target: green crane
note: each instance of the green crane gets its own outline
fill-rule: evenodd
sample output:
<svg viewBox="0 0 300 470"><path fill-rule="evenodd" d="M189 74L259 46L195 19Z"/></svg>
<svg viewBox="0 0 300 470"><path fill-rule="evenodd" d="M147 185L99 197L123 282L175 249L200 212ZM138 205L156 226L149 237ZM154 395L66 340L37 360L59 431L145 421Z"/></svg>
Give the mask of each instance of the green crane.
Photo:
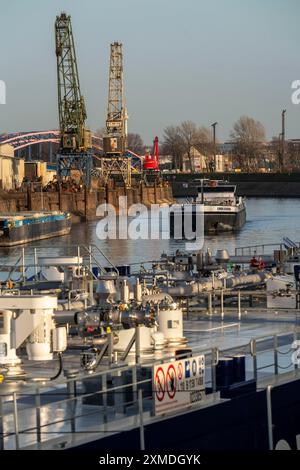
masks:
<svg viewBox="0 0 300 470"><path fill-rule="evenodd" d="M76 169L81 171L84 183L89 187L92 164L92 157L91 150L92 146L91 137L91 132L85 127L85 121L87 117L84 98L81 94L74 41L71 23L71 17L65 13L61 13L61 15L56 17L55 29L57 67L58 99L59 122L61 135L60 148L60 152L57 157L57 165L58 175L60 178L70 176L71 170Z"/></svg>

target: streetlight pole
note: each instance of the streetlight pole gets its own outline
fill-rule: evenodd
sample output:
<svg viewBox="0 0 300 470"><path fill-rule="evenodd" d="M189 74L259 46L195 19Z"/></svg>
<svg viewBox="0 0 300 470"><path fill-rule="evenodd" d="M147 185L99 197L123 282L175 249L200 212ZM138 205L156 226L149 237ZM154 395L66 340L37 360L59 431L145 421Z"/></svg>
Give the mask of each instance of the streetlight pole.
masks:
<svg viewBox="0 0 300 470"><path fill-rule="evenodd" d="M284 166L285 148L285 116L286 110L284 109L281 114L282 120L282 130L281 135L282 139L281 152L280 171L283 171Z"/></svg>
<svg viewBox="0 0 300 470"><path fill-rule="evenodd" d="M216 152L216 127L218 123L219 122L214 122L211 126L213 129L213 142L214 160L214 170L216 173L217 169Z"/></svg>
<svg viewBox="0 0 300 470"><path fill-rule="evenodd" d="M281 171L281 160L282 144L282 134L281 131L278 135L278 148L277 146L278 154L278 160L277 165L278 163L278 171Z"/></svg>

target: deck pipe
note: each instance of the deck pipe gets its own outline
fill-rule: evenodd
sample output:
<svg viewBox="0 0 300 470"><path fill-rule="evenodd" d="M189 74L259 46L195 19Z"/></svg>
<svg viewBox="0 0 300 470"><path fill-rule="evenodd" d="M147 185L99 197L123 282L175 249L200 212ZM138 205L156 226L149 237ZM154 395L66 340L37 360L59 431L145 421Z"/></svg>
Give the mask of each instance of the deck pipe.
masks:
<svg viewBox="0 0 300 470"><path fill-rule="evenodd" d="M226 288L228 289L232 289L236 287L240 287L246 285L255 285L260 284L268 279L272 278L272 274L265 272L259 272L259 273L243 275L227 278L225 279L203 280L193 283L187 285L170 287L165 288L166 292L173 297L183 297L194 296L204 292L219 290Z"/></svg>

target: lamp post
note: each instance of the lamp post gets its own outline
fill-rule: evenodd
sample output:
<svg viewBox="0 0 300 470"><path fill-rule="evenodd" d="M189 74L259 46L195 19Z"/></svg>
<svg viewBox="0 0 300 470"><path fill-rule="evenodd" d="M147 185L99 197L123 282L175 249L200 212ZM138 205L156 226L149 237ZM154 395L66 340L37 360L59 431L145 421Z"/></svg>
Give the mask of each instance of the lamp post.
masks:
<svg viewBox="0 0 300 470"><path fill-rule="evenodd" d="M277 161L278 167L278 171L281 171L281 160L282 144L282 134L281 131L278 135L278 145L277 149L278 153L278 163Z"/></svg>
<svg viewBox="0 0 300 470"><path fill-rule="evenodd" d="M284 109L281 114L282 120L282 126L281 139L282 137L281 146L281 152L280 167L280 171L283 171L284 166L285 148L285 116L286 110Z"/></svg>
<svg viewBox="0 0 300 470"><path fill-rule="evenodd" d="M211 126L213 129L213 142L214 160L214 171L217 171L217 167L216 154L216 127L218 123L219 122L214 122Z"/></svg>

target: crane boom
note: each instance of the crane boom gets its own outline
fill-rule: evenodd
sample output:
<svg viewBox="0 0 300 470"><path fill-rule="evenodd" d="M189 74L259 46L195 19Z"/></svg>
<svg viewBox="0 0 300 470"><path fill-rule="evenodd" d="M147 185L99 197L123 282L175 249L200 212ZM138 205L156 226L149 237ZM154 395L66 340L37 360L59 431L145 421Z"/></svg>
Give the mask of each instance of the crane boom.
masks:
<svg viewBox="0 0 300 470"><path fill-rule="evenodd" d="M115 42L110 47L109 85L108 100L106 127L106 135L103 140L104 152L107 154L120 155L125 152L127 132L127 117L125 105L123 83L123 47L121 43Z"/></svg>
<svg viewBox="0 0 300 470"><path fill-rule="evenodd" d="M58 95L58 100L59 120L61 135L61 149L62 153L71 151L76 152L81 152L91 147L91 139L90 132L85 128L86 112L84 97L81 95L75 48L70 16L65 13L61 13L56 19L55 26L57 69Z"/></svg>
<svg viewBox="0 0 300 470"><path fill-rule="evenodd" d="M91 183L92 159L92 155L91 151L92 145L91 132L85 127L85 121L87 116L84 99L80 91L80 87L75 48L70 16L65 13L61 13L61 15L56 17L55 26L55 49L57 61L58 106L59 116L59 123L61 136L60 145L60 151L57 157L57 172L59 179L66 178L72 176L72 170L79 170L81 176L84 184L89 187Z"/></svg>
<svg viewBox="0 0 300 470"><path fill-rule="evenodd" d="M121 176L127 189L131 187L131 157L126 153L127 139L127 115L124 96L123 71L123 47L121 43L115 42L110 45L109 83L108 102L106 124L106 132L103 138L103 147L104 155L102 159L102 168L103 176L106 182L111 177Z"/></svg>

